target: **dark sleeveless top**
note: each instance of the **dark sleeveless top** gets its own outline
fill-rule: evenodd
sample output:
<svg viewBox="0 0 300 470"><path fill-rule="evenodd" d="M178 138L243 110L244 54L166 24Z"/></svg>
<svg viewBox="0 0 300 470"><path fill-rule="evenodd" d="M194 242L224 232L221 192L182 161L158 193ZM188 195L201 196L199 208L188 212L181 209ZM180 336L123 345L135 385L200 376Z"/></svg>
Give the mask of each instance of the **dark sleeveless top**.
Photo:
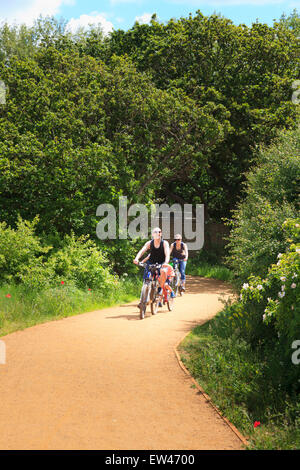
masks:
<svg viewBox="0 0 300 470"><path fill-rule="evenodd" d="M176 247L176 242L173 243L173 247L172 254L173 258L181 259L185 259L184 249L184 245L182 241L180 250L177 250Z"/></svg>
<svg viewBox="0 0 300 470"><path fill-rule="evenodd" d="M154 244L154 240L151 240L150 245L150 254L149 263L152 264L157 263L161 264L165 262L165 261L164 240L161 240L160 246L157 248L155 248Z"/></svg>

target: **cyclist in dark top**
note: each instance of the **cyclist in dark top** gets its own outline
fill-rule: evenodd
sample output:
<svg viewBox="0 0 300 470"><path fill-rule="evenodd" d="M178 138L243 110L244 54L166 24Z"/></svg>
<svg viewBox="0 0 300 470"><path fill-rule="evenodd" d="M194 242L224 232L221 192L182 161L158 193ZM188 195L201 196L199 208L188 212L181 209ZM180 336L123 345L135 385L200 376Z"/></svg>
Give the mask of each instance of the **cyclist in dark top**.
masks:
<svg viewBox="0 0 300 470"><path fill-rule="evenodd" d="M185 282L186 278L185 273L186 265L188 258L188 249L186 244L182 242L182 237L180 234L176 234L178 235L175 235L175 242L171 244L170 255L172 254L173 258L173 263L179 262L178 263L179 269L181 276L181 285L183 290L185 290Z"/></svg>
<svg viewBox="0 0 300 470"><path fill-rule="evenodd" d="M139 251L134 261L135 264L138 264L141 256L145 253L150 250L150 255L146 259L146 265L144 273L144 280L146 279L148 271L148 265L157 263L163 265L159 270L159 283L160 285L158 294L160 295L162 294L163 288L167 279L170 266L169 265L170 253L169 246L168 242L162 239L162 233L160 228L155 228L152 233L153 239L145 243L144 247Z"/></svg>

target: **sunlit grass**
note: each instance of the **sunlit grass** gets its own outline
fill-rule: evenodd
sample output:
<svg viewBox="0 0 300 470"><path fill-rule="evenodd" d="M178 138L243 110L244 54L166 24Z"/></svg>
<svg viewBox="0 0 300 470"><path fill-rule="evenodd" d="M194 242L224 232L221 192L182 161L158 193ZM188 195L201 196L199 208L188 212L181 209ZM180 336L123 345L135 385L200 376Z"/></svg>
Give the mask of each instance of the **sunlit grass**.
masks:
<svg viewBox="0 0 300 470"><path fill-rule="evenodd" d="M126 302L129 302L139 297L141 285L141 280L134 278L128 279L119 281L118 285L114 285L102 291L85 290L79 289L71 283L59 284L55 287L39 291L32 291L21 286L9 285L4 285L0 287L0 336L41 323L111 306Z"/></svg>
<svg viewBox="0 0 300 470"><path fill-rule="evenodd" d="M220 337L211 327L211 321L204 325L196 327L184 340L180 346L180 351L182 360L193 376L220 410L249 440L249 449L273 450L290 449L300 449L300 405L296 397L290 397L286 396L265 381L263 371L264 359L249 346L245 341L232 337ZM254 427L255 421L261 422L259 426Z"/></svg>

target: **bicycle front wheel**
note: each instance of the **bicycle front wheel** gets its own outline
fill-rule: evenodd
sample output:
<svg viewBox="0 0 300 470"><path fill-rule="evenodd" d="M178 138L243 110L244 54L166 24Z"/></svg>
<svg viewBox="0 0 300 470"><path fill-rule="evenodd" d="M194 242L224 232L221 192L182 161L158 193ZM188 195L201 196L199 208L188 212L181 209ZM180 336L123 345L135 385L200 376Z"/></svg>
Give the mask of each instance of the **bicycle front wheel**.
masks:
<svg viewBox="0 0 300 470"><path fill-rule="evenodd" d="M144 319L146 311L148 299L149 289L149 285L148 283L144 283L142 288L140 306L140 319Z"/></svg>

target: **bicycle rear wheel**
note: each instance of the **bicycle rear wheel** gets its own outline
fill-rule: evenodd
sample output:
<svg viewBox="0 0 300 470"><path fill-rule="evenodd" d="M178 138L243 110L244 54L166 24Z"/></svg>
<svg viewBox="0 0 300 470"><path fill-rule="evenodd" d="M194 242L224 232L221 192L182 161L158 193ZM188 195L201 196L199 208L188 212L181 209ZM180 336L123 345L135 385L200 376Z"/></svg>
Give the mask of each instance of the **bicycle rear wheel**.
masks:
<svg viewBox="0 0 300 470"><path fill-rule="evenodd" d="M177 298L178 294L183 295L181 294L180 277L179 273L177 273L176 279L176 283L175 294Z"/></svg>
<svg viewBox="0 0 300 470"><path fill-rule="evenodd" d="M171 311L173 310L174 306L174 298L168 297L167 304L168 310Z"/></svg>
<svg viewBox="0 0 300 470"><path fill-rule="evenodd" d="M159 299L157 295L156 295L151 303L151 311L152 315L153 315L157 314L158 310Z"/></svg>

